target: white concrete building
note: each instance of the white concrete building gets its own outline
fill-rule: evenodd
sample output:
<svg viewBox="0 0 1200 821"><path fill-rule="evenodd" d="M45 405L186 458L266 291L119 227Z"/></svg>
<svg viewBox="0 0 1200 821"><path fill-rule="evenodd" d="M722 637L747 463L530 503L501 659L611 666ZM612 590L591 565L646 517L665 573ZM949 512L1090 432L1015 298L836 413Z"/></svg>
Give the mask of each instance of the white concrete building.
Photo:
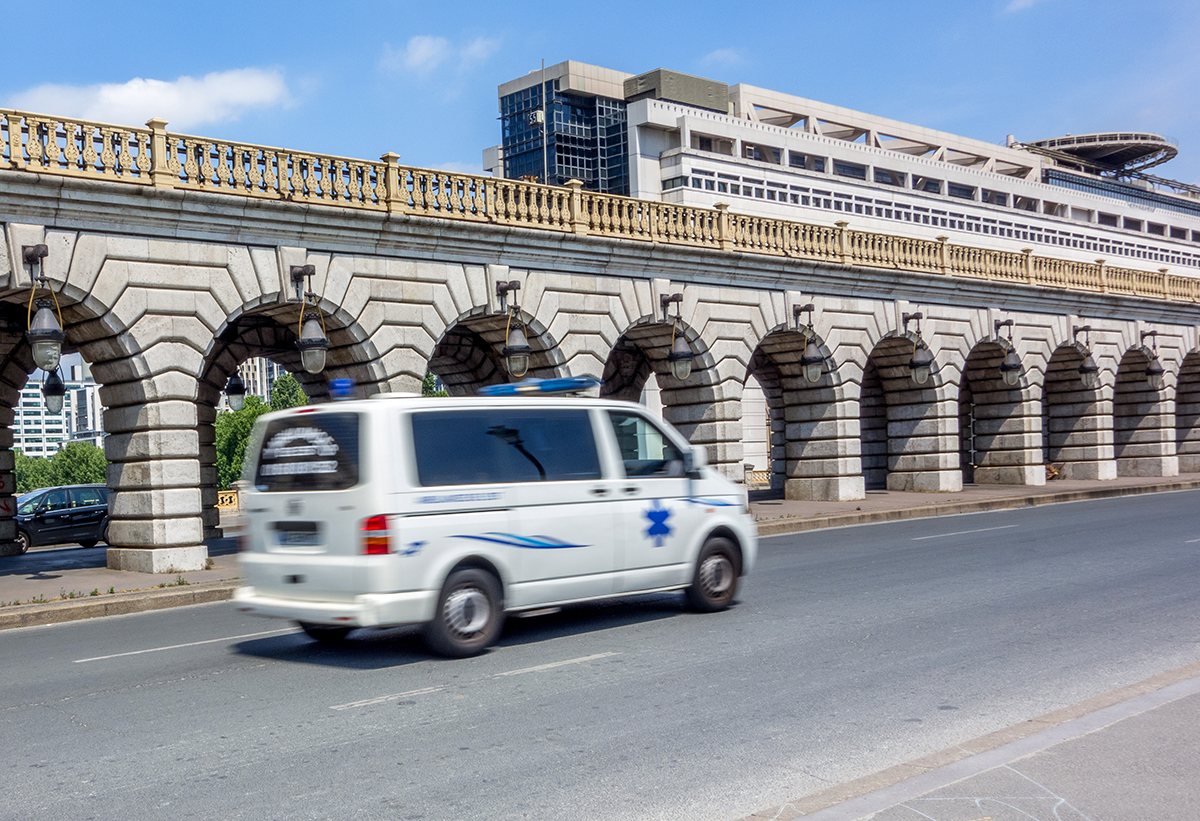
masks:
<svg viewBox="0 0 1200 821"><path fill-rule="evenodd" d="M1104 258L1110 266L1150 261L1200 272L1200 188L1146 174L1144 170L1175 157L1178 148L1161 136L1144 133L1091 134L1021 143L1010 135L1004 144L993 144L743 84L730 85L660 70L637 76L569 61L545 68L546 100L538 98L539 71L499 86L505 143L501 148L506 161L518 148L541 145L530 141L527 112L519 105L546 106L551 183L577 171L595 189L688 206L714 207L723 202L734 213L831 225L846 222L854 230L876 231L1019 252L1024 250L1092 263ZM576 123L567 109L579 110L580 101L604 96L609 108L623 106L629 175L604 189L605 176L588 174L586 122ZM491 148L485 154L497 175L511 170ZM597 168L603 166L604 147L620 143L612 135L595 146Z"/></svg>
<svg viewBox="0 0 1200 821"><path fill-rule="evenodd" d="M99 401L98 388L86 364L70 366L64 385L66 389L62 411L56 415L47 412L41 390L41 372L35 372L21 391L19 406L14 409L13 436L13 447L32 457L49 457L57 453L63 443L70 441L87 441L103 448L102 408Z"/></svg>

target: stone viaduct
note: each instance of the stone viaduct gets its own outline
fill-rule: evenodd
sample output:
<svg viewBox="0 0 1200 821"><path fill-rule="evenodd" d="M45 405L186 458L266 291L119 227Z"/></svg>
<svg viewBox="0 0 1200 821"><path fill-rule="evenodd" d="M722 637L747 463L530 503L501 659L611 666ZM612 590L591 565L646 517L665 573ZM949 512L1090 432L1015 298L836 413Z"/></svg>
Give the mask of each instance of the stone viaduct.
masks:
<svg viewBox="0 0 1200 821"><path fill-rule="evenodd" d="M965 481L1043 485L1048 462L1067 477L1093 479L1200 471L1200 282L1149 261L1145 270L855 230L851 223L819 226L593 194L575 184L560 188L402 167L396 155L362 161L174 135L161 120L133 129L0 110L0 550L15 536L11 421L33 362L25 334L32 273L21 249L44 243L43 271L61 306L67 349L82 354L102 388L110 496L110 566L156 572L192 569L207 557L202 540L218 534L214 423L225 380L249 357L266 356L295 373L315 402L328 396L327 379L352 376L362 393L415 391L429 368L457 395L508 378L499 353L509 319L497 303L496 282L520 281L518 313L533 349L530 376L589 375L602 379L601 395L635 400L652 373L659 381L665 414L731 476L741 477L741 394L748 378L755 377L768 398L773 484L792 498L851 501L872 487L953 492ZM295 344L301 306L290 273L298 265L314 265L311 281L331 341L326 370L315 377L301 370ZM687 381L674 379L667 358L673 332L660 307L661 295L682 293L677 327L696 357ZM932 373L922 385L913 380L909 363L918 347L932 353ZM809 382L800 361L810 340L820 349L819 379ZM1008 380L1000 365L1015 352L1020 370ZM1094 388L1080 378L1084 363L1099 368ZM1161 387L1151 385L1152 362L1164 370Z"/></svg>

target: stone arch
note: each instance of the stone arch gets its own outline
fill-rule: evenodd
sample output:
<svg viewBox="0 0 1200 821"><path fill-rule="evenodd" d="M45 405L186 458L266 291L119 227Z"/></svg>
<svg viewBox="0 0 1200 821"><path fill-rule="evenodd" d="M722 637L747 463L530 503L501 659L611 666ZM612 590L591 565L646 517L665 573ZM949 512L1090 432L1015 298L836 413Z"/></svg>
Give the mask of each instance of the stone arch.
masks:
<svg viewBox="0 0 1200 821"><path fill-rule="evenodd" d="M751 355L746 377L757 379L766 399L770 424L773 488L782 483L786 498L801 500L846 501L865 498L864 481L859 452L859 421L846 418L845 385L830 350L820 335L782 325L767 333ZM804 378L801 358L810 339L816 343L824 359L820 380L812 384Z"/></svg>
<svg viewBox="0 0 1200 821"><path fill-rule="evenodd" d="M915 333L892 331L880 340L871 351L862 376L860 402L863 473L867 489L884 487L891 490L956 492L962 489L962 475L959 463L958 410L956 403L946 397L947 387L940 369L936 364L927 384L919 385L912 380L909 365L919 338Z"/></svg>
<svg viewBox="0 0 1200 821"><path fill-rule="evenodd" d="M1192 351L1185 356L1180 366L1176 386L1175 429L1176 449L1180 473L1193 473L1200 472L1200 351Z"/></svg>
<svg viewBox="0 0 1200 821"><path fill-rule="evenodd" d="M512 381L505 368L502 352L510 319L507 313L489 313L486 308L477 308L461 315L447 327L435 344L429 359L429 370L439 377L451 396L472 395L484 386ZM517 315L524 327L531 351L529 369L524 378L549 378L567 375L564 358L558 342L542 322L523 310L519 310Z"/></svg>
<svg viewBox="0 0 1200 821"><path fill-rule="evenodd" d="M969 353L964 364L959 389L960 462L964 481L982 484L1009 484L1044 485L1045 479L1041 441L1040 409L1032 394L1027 373L1022 371L1017 385L1010 386L1004 380L1000 366L1013 346L1007 339L999 338L979 342Z"/></svg>
<svg viewBox="0 0 1200 821"><path fill-rule="evenodd" d="M1113 455L1112 404L1106 397L1103 382L1092 390L1083 385L1079 371L1090 351L1082 344L1074 341L1058 345L1047 363L1043 383L1043 445L1045 462L1057 468L1059 478L1105 480L1116 478L1116 466Z"/></svg>
<svg viewBox="0 0 1200 821"><path fill-rule="evenodd" d="M1129 348L1121 359L1117 369L1112 414L1114 454L1118 476L1178 476L1174 425L1163 388L1153 388L1148 381L1146 371L1156 353L1141 345Z"/></svg>
<svg viewBox="0 0 1200 821"><path fill-rule="evenodd" d="M217 502L218 486L215 424L219 405L228 379L249 359L262 358L272 361L295 377L312 402L328 401L328 379L353 378L359 396L369 396L387 384L383 379L378 354L370 339L362 340L363 334L337 307L323 301L317 304L323 313L325 331L330 341L325 370L318 374L309 374L302 367L300 353L296 347L301 303L271 301L241 308L218 330L206 354L197 385L195 408L199 441L199 482L204 539L220 536Z"/></svg>
<svg viewBox="0 0 1200 821"><path fill-rule="evenodd" d="M675 332L686 340L695 357L691 374L686 381L675 380L668 357L672 344L672 322L644 315L628 326L617 339L605 360L600 391L600 397L638 402L645 384L653 373L659 385L664 418L682 432L692 444L706 446L709 463L732 478L738 478L742 453L740 400L742 383L740 378L728 379L720 372L711 350L694 327L679 319L674 319Z"/></svg>

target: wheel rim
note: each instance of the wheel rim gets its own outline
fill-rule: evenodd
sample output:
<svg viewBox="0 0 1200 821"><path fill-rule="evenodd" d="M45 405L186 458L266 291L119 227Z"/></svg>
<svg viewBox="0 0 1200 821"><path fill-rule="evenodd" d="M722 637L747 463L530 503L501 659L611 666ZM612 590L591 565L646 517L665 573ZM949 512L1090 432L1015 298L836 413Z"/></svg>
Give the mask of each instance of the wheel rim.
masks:
<svg viewBox="0 0 1200 821"><path fill-rule="evenodd" d="M490 605L487 597L479 588L470 587L455 590L446 598L443 608L446 624L453 633L462 637L468 637L478 633L486 627L490 618Z"/></svg>
<svg viewBox="0 0 1200 821"><path fill-rule="evenodd" d="M30 539L23 533L19 533L16 541L19 546L20 552L23 553L27 552L30 545Z"/></svg>
<svg viewBox="0 0 1200 821"><path fill-rule="evenodd" d="M706 595L712 597L719 597L728 592L732 585L734 576L732 563L726 555L716 554L705 559L700 568L700 586Z"/></svg>

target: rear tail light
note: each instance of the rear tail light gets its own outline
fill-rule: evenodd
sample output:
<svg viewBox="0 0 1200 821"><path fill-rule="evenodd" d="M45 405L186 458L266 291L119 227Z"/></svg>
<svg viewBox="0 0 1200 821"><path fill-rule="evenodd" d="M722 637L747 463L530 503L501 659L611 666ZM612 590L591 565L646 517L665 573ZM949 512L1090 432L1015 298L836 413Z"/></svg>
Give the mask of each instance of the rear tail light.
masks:
<svg viewBox="0 0 1200 821"><path fill-rule="evenodd" d="M379 555L391 553L388 517L384 515L377 515L364 520L362 527L362 535L363 553L369 555Z"/></svg>

